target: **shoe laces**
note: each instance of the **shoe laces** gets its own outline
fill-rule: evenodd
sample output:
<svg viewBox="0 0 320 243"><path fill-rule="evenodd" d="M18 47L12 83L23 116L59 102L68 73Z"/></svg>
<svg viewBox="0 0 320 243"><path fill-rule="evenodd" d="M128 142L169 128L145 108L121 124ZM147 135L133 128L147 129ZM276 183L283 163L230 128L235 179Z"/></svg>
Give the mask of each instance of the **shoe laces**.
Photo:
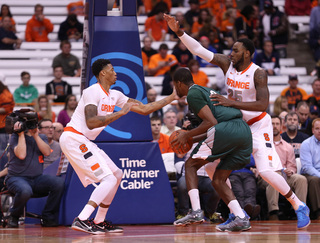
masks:
<svg viewBox="0 0 320 243"><path fill-rule="evenodd" d="M107 220L102 221L104 222L98 223L101 224L105 227L109 229L114 229L115 227L116 226L112 225L112 222Z"/></svg>

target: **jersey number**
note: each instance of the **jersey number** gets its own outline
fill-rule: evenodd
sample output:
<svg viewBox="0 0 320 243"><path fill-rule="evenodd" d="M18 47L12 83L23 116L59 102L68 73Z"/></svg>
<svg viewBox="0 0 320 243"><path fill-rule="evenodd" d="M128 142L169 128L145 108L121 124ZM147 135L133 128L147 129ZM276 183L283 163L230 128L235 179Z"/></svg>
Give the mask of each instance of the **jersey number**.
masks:
<svg viewBox="0 0 320 243"><path fill-rule="evenodd" d="M269 135L266 133L263 134L266 141L270 141Z"/></svg>
<svg viewBox="0 0 320 243"><path fill-rule="evenodd" d="M241 103L242 99L242 91L238 90L235 90L234 93L232 89L228 89L228 95L229 99L237 101L240 101Z"/></svg>

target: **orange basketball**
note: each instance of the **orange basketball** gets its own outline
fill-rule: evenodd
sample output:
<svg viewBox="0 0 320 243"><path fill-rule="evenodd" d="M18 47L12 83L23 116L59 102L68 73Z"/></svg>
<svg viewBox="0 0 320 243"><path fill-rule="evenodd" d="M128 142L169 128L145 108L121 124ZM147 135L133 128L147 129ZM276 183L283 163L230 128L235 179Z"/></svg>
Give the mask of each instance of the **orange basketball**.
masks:
<svg viewBox="0 0 320 243"><path fill-rule="evenodd" d="M172 133L169 139L169 142L171 147L175 153L180 154L184 154L188 152L191 148L193 144L192 139L193 138L189 138L187 141L187 143L180 147L172 145L172 141L178 137L180 133L187 132L184 130L177 130Z"/></svg>

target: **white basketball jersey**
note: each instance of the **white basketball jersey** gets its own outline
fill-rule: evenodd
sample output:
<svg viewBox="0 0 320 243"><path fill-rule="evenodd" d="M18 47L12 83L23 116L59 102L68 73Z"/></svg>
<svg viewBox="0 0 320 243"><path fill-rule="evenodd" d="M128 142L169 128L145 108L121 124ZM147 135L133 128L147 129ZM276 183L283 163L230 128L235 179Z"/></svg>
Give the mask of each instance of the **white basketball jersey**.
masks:
<svg viewBox="0 0 320 243"><path fill-rule="evenodd" d="M97 116L105 116L109 114L113 113L115 106L122 108L124 104L128 101L129 98L119 91L111 89L107 93L105 90L99 83L97 83L89 87L84 90L82 96L74 113L70 122L66 125L72 127L79 132L86 136L88 139L93 140L96 138L105 127L106 126L95 128L91 130L87 127L85 116L85 112L84 110L86 105L92 104L97 106Z"/></svg>
<svg viewBox="0 0 320 243"><path fill-rule="evenodd" d="M239 72L235 69L231 63L227 72L225 76L226 90L227 88L228 99L239 101L246 102L256 101L256 91L254 83L254 72L260 67L255 64L251 62L251 64L243 71ZM258 116L263 112L241 110L244 121L248 121L253 118Z"/></svg>

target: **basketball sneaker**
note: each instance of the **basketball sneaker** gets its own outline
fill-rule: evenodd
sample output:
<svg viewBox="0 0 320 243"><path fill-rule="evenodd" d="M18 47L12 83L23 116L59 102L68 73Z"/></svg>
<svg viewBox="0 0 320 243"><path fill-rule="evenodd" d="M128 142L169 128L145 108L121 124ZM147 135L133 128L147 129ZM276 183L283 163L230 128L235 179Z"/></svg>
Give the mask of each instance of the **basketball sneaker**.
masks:
<svg viewBox="0 0 320 243"><path fill-rule="evenodd" d="M195 210L197 211L190 210L186 216L182 218L175 221L174 222L173 224L176 226L186 226L190 224L200 224L204 222L204 214L202 210L201 209Z"/></svg>
<svg viewBox="0 0 320 243"><path fill-rule="evenodd" d="M216 228L220 226L226 225L233 221L236 217L233 213L230 213L228 219L223 223L216 226ZM244 209L243 212L245 215L245 217L249 219L250 221L250 217Z"/></svg>
<svg viewBox="0 0 320 243"><path fill-rule="evenodd" d="M112 225L112 222L106 220L100 223L96 224L97 227L105 231L105 232L114 233L121 233L123 232L123 228L122 228L118 226Z"/></svg>
<svg viewBox="0 0 320 243"><path fill-rule="evenodd" d="M85 232L87 233L96 235L101 234L105 234L105 230L99 228L95 225L93 221L88 219L89 220L81 220L77 217L76 217L73 222L71 226L72 229L79 231Z"/></svg>
<svg viewBox="0 0 320 243"><path fill-rule="evenodd" d="M231 231L229 232L240 231L249 230L251 227L250 223L249 218L245 217L243 218L239 218L241 217L236 216L234 220L229 223L224 225L220 225L216 226L216 229L220 231Z"/></svg>
<svg viewBox="0 0 320 243"><path fill-rule="evenodd" d="M302 229L306 227L310 224L310 220L309 215L310 211L308 207L304 202L302 207L302 205L298 206L300 207L294 212L296 212L297 218L297 225L298 229Z"/></svg>

